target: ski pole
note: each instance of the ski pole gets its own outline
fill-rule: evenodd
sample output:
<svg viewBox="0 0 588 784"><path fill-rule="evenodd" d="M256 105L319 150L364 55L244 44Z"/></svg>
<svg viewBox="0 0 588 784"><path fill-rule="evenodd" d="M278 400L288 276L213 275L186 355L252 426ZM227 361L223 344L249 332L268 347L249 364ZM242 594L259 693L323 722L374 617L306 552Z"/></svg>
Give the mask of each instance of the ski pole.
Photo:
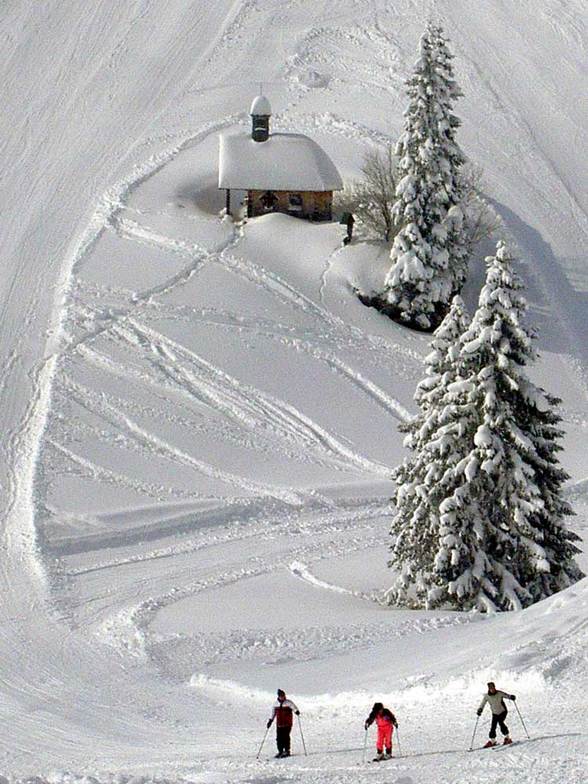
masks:
<svg viewBox="0 0 588 784"><path fill-rule="evenodd" d="M365 764L366 760L367 743L368 735L368 730L369 729L365 728L364 736L363 753L363 761Z"/></svg>
<svg viewBox="0 0 588 784"><path fill-rule="evenodd" d="M401 749L401 745L399 731L398 726L396 726L396 732L398 747L398 752L400 758L402 755Z"/></svg>
<svg viewBox="0 0 588 784"><path fill-rule="evenodd" d="M518 706L517 702L515 701L514 703L521 722L526 734L528 739L530 739L530 736L528 732L524 721Z"/></svg>
<svg viewBox="0 0 588 784"><path fill-rule="evenodd" d="M478 724L479 722L479 716L477 716L474 729L470 746L470 751L474 750L473 749L474 742Z"/></svg>
<svg viewBox="0 0 588 784"><path fill-rule="evenodd" d="M300 716L298 714L298 724L301 736L302 743L304 751L305 756L308 756L306 747L303 733L302 728Z"/></svg>
<svg viewBox="0 0 588 784"><path fill-rule="evenodd" d="M270 728L269 725L266 729L265 733L257 754L255 759L259 759L262 749L268 734Z"/></svg>

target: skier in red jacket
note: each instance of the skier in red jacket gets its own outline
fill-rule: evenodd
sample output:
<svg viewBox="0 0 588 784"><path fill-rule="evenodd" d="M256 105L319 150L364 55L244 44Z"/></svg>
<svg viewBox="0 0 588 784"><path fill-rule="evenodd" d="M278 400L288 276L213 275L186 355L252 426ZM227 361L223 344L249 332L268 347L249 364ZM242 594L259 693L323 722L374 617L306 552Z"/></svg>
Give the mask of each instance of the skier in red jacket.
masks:
<svg viewBox="0 0 588 784"><path fill-rule="evenodd" d="M382 703L375 702L370 713L364 724L365 730L375 721L378 729L376 746L377 748L377 754L373 761L380 761L384 759L388 759L392 757L392 740L393 728L398 727L398 723L393 713L388 709L384 707Z"/></svg>
<svg viewBox="0 0 588 784"><path fill-rule="evenodd" d="M272 714L267 723L268 730L275 718L276 720L276 740L278 752L275 756L279 758L290 756L290 737L293 721L293 713L299 716L300 712L296 705L290 700L286 698L284 690L278 689L276 702L273 707Z"/></svg>

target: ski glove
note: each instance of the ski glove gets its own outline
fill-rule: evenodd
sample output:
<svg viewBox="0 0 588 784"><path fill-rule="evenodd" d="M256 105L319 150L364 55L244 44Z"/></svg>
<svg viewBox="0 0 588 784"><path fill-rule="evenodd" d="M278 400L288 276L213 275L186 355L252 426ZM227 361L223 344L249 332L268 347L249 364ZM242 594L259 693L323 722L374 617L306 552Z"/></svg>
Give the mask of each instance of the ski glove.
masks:
<svg viewBox="0 0 588 784"><path fill-rule="evenodd" d="M510 699L513 701L516 701L516 695L510 695Z"/></svg>
<svg viewBox="0 0 588 784"><path fill-rule="evenodd" d="M300 711L298 710L296 710L295 713L298 716L300 716Z"/></svg>
<svg viewBox="0 0 588 784"><path fill-rule="evenodd" d="M267 721L266 728L269 729L272 723L272 720L271 719Z"/></svg>
<svg viewBox="0 0 588 784"><path fill-rule="evenodd" d="M481 716L482 714L482 709L478 709L477 712L477 716Z"/></svg>

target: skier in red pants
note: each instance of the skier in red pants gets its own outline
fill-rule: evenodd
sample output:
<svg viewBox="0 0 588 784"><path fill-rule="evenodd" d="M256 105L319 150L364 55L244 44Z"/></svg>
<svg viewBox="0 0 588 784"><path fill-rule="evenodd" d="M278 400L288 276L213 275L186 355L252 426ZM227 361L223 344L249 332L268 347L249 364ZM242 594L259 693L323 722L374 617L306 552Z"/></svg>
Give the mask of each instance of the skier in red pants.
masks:
<svg viewBox="0 0 588 784"><path fill-rule="evenodd" d="M392 757L392 740L393 728L398 727L398 723L393 713L388 709L384 707L382 703L375 702L370 713L364 724L365 731L375 720L377 727L377 740L376 744L377 750L377 754L373 761L380 761L384 759L388 759Z"/></svg>

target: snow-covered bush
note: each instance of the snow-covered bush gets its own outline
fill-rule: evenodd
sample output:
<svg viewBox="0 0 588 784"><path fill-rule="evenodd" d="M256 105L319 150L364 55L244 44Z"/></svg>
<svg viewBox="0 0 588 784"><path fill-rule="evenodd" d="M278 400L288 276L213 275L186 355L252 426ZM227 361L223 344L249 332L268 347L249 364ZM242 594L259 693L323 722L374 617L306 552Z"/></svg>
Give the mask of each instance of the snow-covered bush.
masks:
<svg viewBox="0 0 588 784"><path fill-rule="evenodd" d="M416 391L420 414L408 428L407 446L415 453L397 471L396 511L393 521L390 566L398 572L388 596L391 603L431 608L440 607L479 611L519 609L567 587L582 576L574 560L577 537L565 528L565 517L573 513L560 492L567 477L557 460L562 434L557 400L530 381L524 367L537 358L529 332L520 321L527 306L520 292L522 285L513 268L513 259L505 244L500 242L495 256L488 259L487 279L471 324L451 346L458 330L465 325L458 299L435 335L433 353L428 360L427 376Z"/></svg>
<svg viewBox="0 0 588 784"><path fill-rule="evenodd" d="M336 210L352 212L360 227L364 229L367 235L389 243L394 237L398 229L393 213L397 180L397 163L392 147L372 149L365 154L362 168L363 178L346 185L344 190L335 196Z"/></svg>
<svg viewBox="0 0 588 784"><path fill-rule="evenodd" d="M462 94L453 77L452 56L441 28L430 21L420 41L420 54L407 85L409 103L405 113L405 126L396 149L400 176L393 212L395 220L401 225L391 249L391 268L386 279L382 299L399 320L427 329L437 326L447 311L453 295L461 290L467 271L467 241L464 231L464 218L461 208L462 198L460 170L466 160L455 138L460 122L453 112L453 104Z"/></svg>
<svg viewBox="0 0 588 784"><path fill-rule="evenodd" d="M482 194L482 184L483 172L480 166L468 161L460 169L461 208L463 216L463 227L468 256L470 256L473 250L481 241L491 238L502 226L501 218L487 201Z"/></svg>

